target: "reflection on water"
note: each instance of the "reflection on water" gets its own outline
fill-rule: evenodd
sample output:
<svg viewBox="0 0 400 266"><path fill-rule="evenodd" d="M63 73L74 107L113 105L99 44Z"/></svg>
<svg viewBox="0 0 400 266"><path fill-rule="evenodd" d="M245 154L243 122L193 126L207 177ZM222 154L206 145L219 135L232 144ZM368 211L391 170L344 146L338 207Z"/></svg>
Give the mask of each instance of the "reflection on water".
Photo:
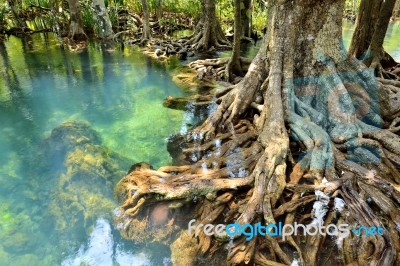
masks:
<svg viewBox="0 0 400 266"><path fill-rule="evenodd" d="M86 265L90 266L105 265L121 265L144 266L151 266L155 264L150 258L151 256L144 250L134 254L134 250L126 250L120 245L115 245L112 233L111 226L107 220L101 218L97 220L95 228L86 244L82 244L78 252L62 262L62 266L75 266ZM170 259L165 256L159 265L170 265Z"/></svg>
<svg viewBox="0 0 400 266"><path fill-rule="evenodd" d="M104 180L103 176L99 179L87 175L85 170L98 166L106 172L111 167L106 160L114 151L131 162L147 161L156 167L169 164L171 159L166 149L166 139L171 133L180 131L184 116L183 112L164 108L161 101L168 95L182 95L181 91L173 84L166 68L144 57L140 52L127 48L108 51L93 43L87 49L80 52L63 51L57 45L57 39L51 36L35 35L22 40L12 37L4 43L0 43L0 254L0 265L58 265L62 262L66 265L159 265L168 264L168 249L164 247L138 247L133 243L123 241L112 227L112 214L105 215L100 210L111 210L118 205L111 196L116 178ZM48 159L52 167L44 167L39 155L44 152L44 141L53 129L67 121L84 121L100 135L102 141L79 146L65 158L56 156ZM81 226L74 226L67 221L63 224L59 221L71 216L70 221L77 221ZM84 135L73 141L80 143L87 143ZM77 182L77 177L82 178L82 184ZM58 147L57 142L49 148ZM75 194L68 193L78 190Z"/></svg>

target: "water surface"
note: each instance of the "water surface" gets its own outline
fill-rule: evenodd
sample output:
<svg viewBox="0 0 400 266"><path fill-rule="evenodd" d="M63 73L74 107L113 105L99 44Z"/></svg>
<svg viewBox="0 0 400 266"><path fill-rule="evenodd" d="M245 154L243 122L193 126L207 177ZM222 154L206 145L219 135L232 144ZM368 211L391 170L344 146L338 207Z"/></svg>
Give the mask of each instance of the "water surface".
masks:
<svg viewBox="0 0 400 266"><path fill-rule="evenodd" d="M92 43L86 50L72 52L60 49L54 36L37 35L22 40L12 37L0 46L0 251L0 265L158 265L169 264L168 249L154 245L145 247L121 239L112 222L112 211L117 205L112 196L113 184L95 180L76 194L77 200L94 200L93 210L83 210L83 214L90 213L90 218L84 217L81 225L74 227L70 224L58 225L61 218L73 211L68 209L58 215L54 208L57 203L74 200L61 195L64 188L58 184L68 175L63 161L58 158L51 158L52 169L43 169L38 156L43 152L43 142L54 128L67 121L83 121L100 134L105 153L114 151L131 163L145 161L156 167L169 164L171 159L166 149L166 139L170 134L180 131L184 117L183 112L164 108L161 103L167 95L179 96L184 93L173 83L166 67L148 59L137 50L130 48L108 50ZM120 171L127 172L130 164L125 164ZM105 195L98 195L99 187L101 191L106 191ZM75 203L65 202L66 206L74 206Z"/></svg>

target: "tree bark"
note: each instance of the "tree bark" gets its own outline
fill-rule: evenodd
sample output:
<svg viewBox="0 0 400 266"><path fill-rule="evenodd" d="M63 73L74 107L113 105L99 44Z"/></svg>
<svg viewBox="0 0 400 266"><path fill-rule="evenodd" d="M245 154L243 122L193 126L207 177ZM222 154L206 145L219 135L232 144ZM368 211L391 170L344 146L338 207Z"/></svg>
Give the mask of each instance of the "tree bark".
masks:
<svg viewBox="0 0 400 266"><path fill-rule="evenodd" d="M68 2L70 13L70 21L69 34L69 38L73 40L78 40L87 39L87 37L83 29L83 22L81 13L80 8L80 4L78 0L68 0Z"/></svg>
<svg viewBox="0 0 400 266"><path fill-rule="evenodd" d="M95 10L99 24L100 34L101 38L105 39L109 39L113 37L113 33L114 35L111 22L109 18L108 12L105 6L104 1L105 0L93 0L93 6Z"/></svg>
<svg viewBox="0 0 400 266"><path fill-rule="evenodd" d="M162 0L157 0L156 3L156 16L158 21L160 21L163 15L163 11L162 6L163 5Z"/></svg>
<svg viewBox="0 0 400 266"><path fill-rule="evenodd" d="M226 77L227 81L232 82L234 78L234 75L238 75L241 76L242 74L242 69L240 59L240 48L242 31L241 16L242 15L241 8L241 0L235 0L234 3L234 8L235 12L234 17L234 40L231 58L230 59L227 65L226 70Z"/></svg>
<svg viewBox="0 0 400 266"><path fill-rule="evenodd" d="M143 31L142 40L149 40L151 37L151 30L149 20L149 15L147 3L147 0L141 0L143 13Z"/></svg>
<svg viewBox="0 0 400 266"><path fill-rule="evenodd" d="M202 15L191 38L189 39L189 43L191 43L197 51L208 51L213 48L218 49L228 48L229 44L223 32L219 22L216 16L215 0L201 0L202 6Z"/></svg>
<svg viewBox="0 0 400 266"><path fill-rule="evenodd" d="M25 26L18 14L17 10L15 9L18 8L18 11L21 6L18 2L18 0L16 4L14 1L15 0L7 0L9 6L13 15L16 20L18 27L22 28L21 29L25 28Z"/></svg>
<svg viewBox="0 0 400 266"><path fill-rule="evenodd" d="M242 3L244 3L240 5L241 13L241 14L242 36L251 38L252 24L252 0L243 0Z"/></svg>
<svg viewBox="0 0 400 266"><path fill-rule="evenodd" d="M394 17L396 18L400 17L400 0L397 0L395 6L393 14Z"/></svg>
<svg viewBox="0 0 400 266"><path fill-rule="evenodd" d="M392 81L376 79L373 72L353 57L347 57L341 43L342 19L344 4L343 0L291 1L274 0L268 2L267 34L245 77L230 89L216 94L218 106L203 124L182 137L183 141L179 143L187 165L162 167L156 171L143 169L134 171L121 180L117 188L126 199L120 208L121 233L129 239L140 240L144 235L136 229L138 224L146 228L147 214L153 203L169 203L171 210L179 206L187 206L192 211L184 222L162 228L164 233L169 230L176 239L171 247L173 265L192 265L200 258L212 265L213 258L224 257L228 265L246 265L252 263L256 265L324 265L329 260L341 265L400 265L400 246L398 225L400 221L400 141L395 116L400 113L400 105L384 103L400 96L400 84ZM243 235L230 238L226 236L216 237L187 235L187 224L190 219L196 219L196 224L238 223L287 224L349 224L351 228L379 226L386 232L382 235L366 236L331 237L326 235L295 235L287 237L256 236L247 241ZM343 203L339 209L336 202Z"/></svg>
<svg viewBox="0 0 400 266"><path fill-rule="evenodd" d="M380 11L379 18L376 25L374 33L372 37L371 42L369 49L369 55L364 61L368 66L373 65L370 67L375 68L379 64L384 54L383 44L388 26L393 13L394 5L395 7L396 0L385 0L382 5Z"/></svg>
<svg viewBox="0 0 400 266"><path fill-rule="evenodd" d="M353 34L348 53L353 56L359 59L365 54L369 47L379 18L379 12L377 12L381 7L383 0L362 0L360 4L359 10L356 21L356 25L355 30Z"/></svg>

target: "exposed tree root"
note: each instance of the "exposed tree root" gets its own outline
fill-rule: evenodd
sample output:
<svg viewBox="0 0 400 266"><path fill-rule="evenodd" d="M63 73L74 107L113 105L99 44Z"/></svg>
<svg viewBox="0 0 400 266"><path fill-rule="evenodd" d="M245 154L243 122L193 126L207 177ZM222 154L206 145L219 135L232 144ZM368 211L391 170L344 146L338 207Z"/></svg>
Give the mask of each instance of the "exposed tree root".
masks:
<svg viewBox="0 0 400 266"><path fill-rule="evenodd" d="M290 0L283 9L279 5L270 7L268 38L251 64L246 75L239 83L217 95L218 108L203 124L184 136L181 146L184 165L163 167L157 170L141 169L132 172L121 181L116 188L125 200L121 207L122 233L131 232L127 238L137 240L134 226L137 221L146 221L146 214L152 204L167 204L170 209L181 210L186 206L190 209L189 216L168 223L181 228L181 233L173 237L172 252L174 265L194 265L201 262L209 264L222 257L218 264L239 265L253 263L260 265L289 265L296 261L302 265L322 265L328 262L341 265L398 265L400 261L399 227L400 223L400 138L398 134L399 121L397 117L399 110L395 96L399 88L397 81L375 78L373 73L357 61L342 57L336 42L326 43L326 35L340 34L341 17L336 12L343 7L341 1L326 2L322 1L309 7L312 12L327 16L322 25L302 28L301 36L316 36L312 47L309 40L296 39L295 31L288 31L287 25L298 25L300 17L304 24L317 22L302 17L289 16L287 10L293 9L291 14L302 14ZM292 223L328 225L348 224L351 229L373 226L383 227L383 234L359 235L353 232L347 237L324 235L305 235L301 233L284 238L280 236L258 235L247 241L245 236L206 236L201 230L197 236L187 234L187 222L196 218L196 224L258 223L265 224ZM294 54L289 48L296 45L304 49L302 54ZM211 67L223 65L221 61L206 61Z"/></svg>
<svg viewBox="0 0 400 266"><path fill-rule="evenodd" d="M197 95L186 97L176 97L168 96L164 101L163 106L172 109L183 110L187 111L193 109L193 107L196 108L205 108L213 103L211 94L207 94L209 95Z"/></svg>
<svg viewBox="0 0 400 266"><path fill-rule="evenodd" d="M220 26L219 27L219 22L215 21L218 26L213 25L209 25L202 19L198 24L195 29L194 33L188 39L186 43L192 46L191 47L197 51L202 52L211 52L217 50L227 50L231 48L231 46L229 42L226 38Z"/></svg>
<svg viewBox="0 0 400 266"><path fill-rule="evenodd" d="M202 3L202 15L199 22L196 26L194 33L188 38L187 43L191 45L196 51L203 52L208 52L218 50L223 50L230 49L231 47L229 42L226 38L223 32L219 22L216 17L215 8L215 0L204 0Z"/></svg>
<svg viewBox="0 0 400 266"><path fill-rule="evenodd" d="M227 65L229 61L229 58L217 58L215 59L211 59L197 60L189 64L189 67L193 69L197 72L197 75L200 80L206 78L211 78L215 80L226 80L226 71ZM240 62L243 73L247 72L251 63L251 60L241 57ZM238 77L233 83L237 83L242 79Z"/></svg>

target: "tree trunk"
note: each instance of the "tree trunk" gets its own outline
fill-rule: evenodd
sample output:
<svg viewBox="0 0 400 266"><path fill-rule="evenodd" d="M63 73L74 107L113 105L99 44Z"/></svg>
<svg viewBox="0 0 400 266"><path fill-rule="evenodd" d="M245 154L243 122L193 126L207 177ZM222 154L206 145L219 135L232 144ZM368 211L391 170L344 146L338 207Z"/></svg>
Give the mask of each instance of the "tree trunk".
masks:
<svg viewBox="0 0 400 266"><path fill-rule="evenodd" d="M330 261L340 265L400 265L400 246L398 226L400 222L400 143L398 119L400 112L400 84L396 81L376 79L372 71L352 57L347 57L341 43L342 19L344 4L342 0L293 1L269 0L266 38L243 80L231 88L217 93L219 105L203 124L181 138L180 146L187 165L162 167L157 170L140 169L132 172L120 181L117 189L125 199L120 209L121 232L126 238L143 241L143 236L154 239L177 237L171 247L173 265L194 265L196 259L204 259L209 265L222 265L221 261L214 263L217 258L224 258L228 265L295 265L324 265ZM348 224L350 230L362 227L381 226L385 234L340 237L318 234L304 236L302 233L284 238L258 235L247 241L245 236L208 236L201 232L198 236L188 234L188 222L196 218L195 225L224 223L255 224L314 224L322 226ZM160 232L146 225L148 211L153 205L166 203L173 212L186 206L191 212L184 221L166 224ZM137 226L146 230L145 235Z"/></svg>
<svg viewBox="0 0 400 266"><path fill-rule="evenodd" d="M242 36L251 38L252 24L252 0L242 0L242 4L240 5L241 11L241 18L242 32Z"/></svg>
<svg viewBox="0 0 400 266"><path fill-rule="evenodd" d="M156 16L158 21L160 22L163 15L163 11L162 6L163 5L162 0L157 0L156 3Z"/></svg>
<svg viewBox="0 0 400 266"><path fill-rule="evenodd" d="M101 38L105 39L109 39L113 37L114 32L113 34L112 26L111 22L109 18L108 12L105 6L104 1L105 0L93 0L93 6L95 10L99 24L100 34Z"/></svg>
<svg viewBox="0 0 400 266"><path fill-rule="evenodd" d="M21 6L18 2L18 0L16 4L14 1L15 0L7 0L9 6L13 15L16 20L17 24L18 27L22 29L25 28L25 24L24 24L19 16L17 11L16 8L18 8L18 11Z"/></svg>
<svg viewBox="0 0 400 266"><path fill-rule="evenodd" d="M234 3L234 8L235 12L234 19L234 40L231 58L230 59L227 65L226 70L226 77L227 81L232 82L234 78L234 75L242 76L242 69L240 59L240 48L242 31L241 16L241 0L235 0Z"/></svg>
<svg viewBox="0 0 400 266"><path fill-rule="evenodd" d="M398 18L400 17L400 0L397 0L396 3L393 14L393 17Z"/></svg>
<svg viewBox="0 0 400 266"><path fill-rule="evenodd" d="M87 39L87 37L83 29L83 22L81 13L80 8L80 4L78 0L68 0L68 2L70 13L70 21L69 34L69 38L73 40L78 40Z"/></svg>
<svg viewBox="0 0 400 266"><path fill-rule="evenodd" d="M191 43L197 51L208 51L213 48L216 49L225 49L229 47L229 44L223 32L219 22L217 19L216 15L215 0L201 0L202 6L202 15L191 38L190 37L189 43Z"/></svg>
<svg viewBox="0 0 400 266"><path fill-rule="evenodd" d="M149 20L149 14L147 4L147 0L141 0L142 4L143 14L143 31L142 40L149 40L151 37L151 30Z"/></svg>
<svg viewBox="0 0 400 266"><path fill-rule="evenodd" d="M353 56L357 58L361 58L365 54L368 49L371 42L374 31L376 27L379 16L379 12L376 10L380 10L383 0L362 0L360 6L356 21L356 26L352 38L348 53Z"/></svg>
<svg viewBox="0 0 400 266"><path fill-rule="evenodd" d="M369 66L371 65L372 68L375 68L380 62L384 55L383 43L385 38L386 32L392 15L396 0L385 0L382 5L380 11L379 18L376 25L374 33L372 37L371 42L368 53L367 58L364 59L364 63Z"/></svg>

